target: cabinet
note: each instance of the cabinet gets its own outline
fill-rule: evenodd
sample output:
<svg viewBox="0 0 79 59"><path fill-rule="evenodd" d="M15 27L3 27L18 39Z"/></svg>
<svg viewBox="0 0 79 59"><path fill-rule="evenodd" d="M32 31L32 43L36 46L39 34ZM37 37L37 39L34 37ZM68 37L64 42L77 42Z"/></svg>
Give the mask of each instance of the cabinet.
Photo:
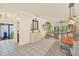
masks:
<svg viewBox="0 0 79 59"><path fill-rule="evenodd" d="M30 32L30 43L33 43L38 41L41 40L41 33L39 32Z"/></svg>

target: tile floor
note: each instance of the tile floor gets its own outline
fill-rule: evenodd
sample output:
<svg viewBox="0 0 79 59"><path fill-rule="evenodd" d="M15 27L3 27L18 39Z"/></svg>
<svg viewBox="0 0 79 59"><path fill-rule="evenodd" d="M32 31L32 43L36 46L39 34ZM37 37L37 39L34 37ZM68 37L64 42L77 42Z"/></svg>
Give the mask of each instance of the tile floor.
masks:
<svg viewBox="0 0 79 59"><path fill-rule="evenodd" d="M61 52L60 43L61 42L58 41L54 42L54 44L52 46L45 55L46 56L65 56L67 55Z"/></svg>
<svg viewBox="0 0 79 59"><path fill-rule="evenodd" d="M56 40L53 38L49 38L51 39L45 39L41 40L38 42L30 44L27 44L19 47L19 45L12 40L10 40L0 41L0 56L44 56L48 51L54 43Z"/></svg>

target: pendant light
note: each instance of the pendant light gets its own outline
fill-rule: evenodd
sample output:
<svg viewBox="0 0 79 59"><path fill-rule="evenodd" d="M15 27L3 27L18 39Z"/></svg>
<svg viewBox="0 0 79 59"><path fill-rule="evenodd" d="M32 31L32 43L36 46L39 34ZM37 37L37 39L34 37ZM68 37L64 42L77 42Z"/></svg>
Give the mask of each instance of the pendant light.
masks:
<svg viewBox="0 0 79 59"><path fill-rule="evenodd" d="M75 11L75 7L74 3L70 3L69 6L69 24L75 24L76 22L76 18Z"/></svg>

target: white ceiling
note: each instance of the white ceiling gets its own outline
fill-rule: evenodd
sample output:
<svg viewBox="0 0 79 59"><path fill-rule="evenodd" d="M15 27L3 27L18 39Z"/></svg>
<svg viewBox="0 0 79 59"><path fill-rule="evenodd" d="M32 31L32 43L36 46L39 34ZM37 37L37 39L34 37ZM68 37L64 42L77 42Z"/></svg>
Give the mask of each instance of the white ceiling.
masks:
<svg viewBox="0 0 79 59"><path fill-rule="evenodd" d="M36 15L36 16L50 20L52 20L59 19L57 20L61 19L63 20L64 19L68 19L69 13L69 7L68 9L69 4L67 3L15 3L17 4L13 3L7 3L1 4L0 2L0 11L2 12L6 12L12 14L16 14L17 12L22 10L23 11ZM79 15L79 12L78 14L79 11L79 7L78 9L79 5L79 4L75 4L76 6L77 11L77 15Z"/></svg>

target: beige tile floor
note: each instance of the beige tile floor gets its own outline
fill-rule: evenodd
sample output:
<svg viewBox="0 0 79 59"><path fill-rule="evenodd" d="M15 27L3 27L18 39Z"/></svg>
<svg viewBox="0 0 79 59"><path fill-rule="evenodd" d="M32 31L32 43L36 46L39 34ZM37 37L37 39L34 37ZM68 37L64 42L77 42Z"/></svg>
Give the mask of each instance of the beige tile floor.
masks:
<svg viewBox="0 0 79 59"><path fill-rule="evenodd" d="M8 40L0 41L0 56L44 56L48 51L54 43L56 40L53 38L49 38L51 39L45 39L41 40L38 42L30 44L27 44L19 47L19 45L12 40Z"/></svg>
<svg viewBox="0 0 79 59"><path fill-rule="evenodd" d="M52 46L45 55L46 56L65 56L67 55L61 52L60 43L61 42L58 41L54 42L54 44Z"/></svg>

